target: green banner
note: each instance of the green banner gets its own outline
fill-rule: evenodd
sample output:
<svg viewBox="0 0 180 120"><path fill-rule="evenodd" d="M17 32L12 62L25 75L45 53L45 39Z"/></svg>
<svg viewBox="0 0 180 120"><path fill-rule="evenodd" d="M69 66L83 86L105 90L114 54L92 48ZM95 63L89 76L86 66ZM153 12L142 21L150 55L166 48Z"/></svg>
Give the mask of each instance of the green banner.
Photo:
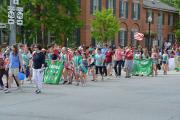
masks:
<svg viewBox="0 0 180 120"><path fill-rule="evenodd" d="M58 61L55 61L52 65L51 62L52 61L48 60L46 61L48 66L45 71L44 78L44 83L49 84L59 84L60 80L61 80L62 72L64 67L62 62Z"/></svg>
<svg viewBox="0 0 180 120"><path fill-rule="evenodd" d="M180 70L180 56L176 56L175 59L175 68L176 70Z"/></svg>
<svg viewBox="0 0 180 120"><path fill-rule="evenodd" d="M140 60L138 59L134 59L134 61L132 73L134 75L141 75L148 76L152 74L152 59L144 59Z"/></svg>

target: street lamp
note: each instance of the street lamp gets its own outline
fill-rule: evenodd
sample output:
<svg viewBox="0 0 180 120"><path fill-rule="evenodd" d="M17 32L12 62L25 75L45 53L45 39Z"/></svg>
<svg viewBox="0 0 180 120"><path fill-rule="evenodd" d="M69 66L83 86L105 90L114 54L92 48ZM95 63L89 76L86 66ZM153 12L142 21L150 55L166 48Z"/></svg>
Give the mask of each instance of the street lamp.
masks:
<svg viewBox="0 0 180 120"><path fill-rule="evenodd" d="M151 37L150 34L151 34L150 31L151 24L152 20L152 17L150 16L148 17L149 29L148 42L148 49L150 52L150 45L151 47L150 43L151 45L150 40L151 38L149 37Z"/></svg>

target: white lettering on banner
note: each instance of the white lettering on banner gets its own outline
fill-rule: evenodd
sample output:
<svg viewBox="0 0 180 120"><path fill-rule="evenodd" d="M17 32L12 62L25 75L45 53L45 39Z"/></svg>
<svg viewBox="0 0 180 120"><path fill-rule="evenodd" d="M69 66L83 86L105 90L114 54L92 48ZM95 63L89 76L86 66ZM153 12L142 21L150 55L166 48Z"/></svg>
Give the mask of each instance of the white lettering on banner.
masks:
<svg viewBox="0 0 180 120"><path fill-rule="evenodd" d="M13 0L13 4L18 5L19 5L19 0Z"/></svg>

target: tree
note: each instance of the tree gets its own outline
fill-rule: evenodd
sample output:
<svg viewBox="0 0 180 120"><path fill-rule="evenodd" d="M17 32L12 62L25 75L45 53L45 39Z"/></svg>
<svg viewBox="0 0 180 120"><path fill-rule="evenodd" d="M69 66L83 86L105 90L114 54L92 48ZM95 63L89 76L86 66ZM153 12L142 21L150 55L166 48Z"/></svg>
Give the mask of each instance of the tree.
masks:
<svg viewBox="0 0 180 120"><path fill-rule="evenodd" d="M23 29L23 34L25 34L26 39L31 41L37 37L38 37L40 41L38 42L44 43L44 39L47 39L47 36L49 32L55 36L56 40L56 42L61 43L63 43L67 38L68 37L70 41L71 39L72 33L78 28L82 27L82 22L77 18L80 14L80 10L78 5L77 0L20 0L20 6L24 6L24 24L21 28ZM0 14L0 18L2 16L7 16L7 11L2 14ZM6 20L7 22L7 18L3 18L5 22ZM5 6L5 9L7 9L7 6ZM40 37L44 35L44 37Z"/></svg>
<svg viewBox="0 0 180 120"><path fill-rule="evenodd" d="M95 14L95 18L92 22L92 32L91 30L93 38L95 38L97 41L102 42L106 42L110 41L114 38L116 33L119 31L120 27L119 21L117 19L113 14L113 11L111 10L102 10L102 12L98 11Z"/></svg>

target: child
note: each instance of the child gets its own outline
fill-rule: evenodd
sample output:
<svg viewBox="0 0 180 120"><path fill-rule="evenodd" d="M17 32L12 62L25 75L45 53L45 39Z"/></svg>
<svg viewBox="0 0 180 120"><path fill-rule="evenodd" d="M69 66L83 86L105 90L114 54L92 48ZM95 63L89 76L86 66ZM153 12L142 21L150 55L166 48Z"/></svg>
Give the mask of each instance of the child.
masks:
<svg viewBox="0 0 180 120"><path fill-rule="evenodd" d="M87 85L86 84L86 78L87 80L86 75L88 71L88 65L87 56L84 52L82 55L82 60L80 66L80 77L82 85L83 86Z"/></svg>
<svg viewBox="0 0 180 120"><path fill-rule="evenodd" d="M162 66L164 71L164 75L167 75L168 65L168 58L169 60L167 52L165 49L164 52L162 56Z"/></svg>
<svg viewBox="0 0 180 120"><path fill-rule="evenodd" d="M155 49L153 47L151 56L153 63L153 69L152 76L154 76L154 73L156 77L157 75L157 69L158 59L158 55Z"/></svg>
<svg viewBox="0 0 180 120"><path fill-rule="evenodd" d="M82 59L81 52L79 51L75 51L75 54L73 58L74 69L75 79L77 83L76 85L79 86L79 82L80 72L79 68L80 69L79 67L81 63Z"/></svg>

